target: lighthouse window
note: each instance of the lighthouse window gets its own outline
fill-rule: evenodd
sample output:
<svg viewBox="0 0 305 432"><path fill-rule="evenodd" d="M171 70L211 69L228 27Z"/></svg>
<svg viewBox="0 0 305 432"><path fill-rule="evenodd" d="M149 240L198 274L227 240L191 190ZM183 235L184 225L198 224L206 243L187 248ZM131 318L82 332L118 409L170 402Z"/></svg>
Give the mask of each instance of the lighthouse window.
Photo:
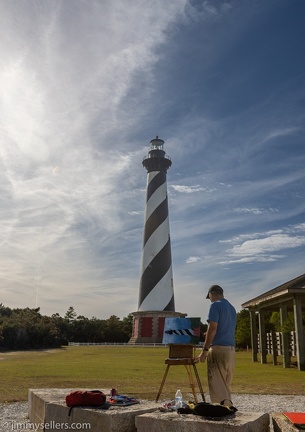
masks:
<svg viewBox="0 0 305 432"><path fill-rule="evenodd" d="M163 150L163 144L158 145L156 144L152 144L152 150Z"/></svg>

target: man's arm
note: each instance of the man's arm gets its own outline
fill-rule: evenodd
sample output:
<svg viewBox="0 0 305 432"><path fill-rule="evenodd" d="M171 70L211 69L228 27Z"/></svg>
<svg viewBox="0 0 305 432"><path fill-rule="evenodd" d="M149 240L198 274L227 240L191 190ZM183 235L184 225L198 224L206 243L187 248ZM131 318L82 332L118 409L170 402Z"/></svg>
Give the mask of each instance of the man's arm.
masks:
<svg viewBox="0 0 305 432"><path fill-rule="evenodd" d="M208 349L209 349L212 343L214 338L217 331L218 323L210 320L206 334L206 336L202 351L198 357L199 361L204 362L206 358L208 353Z"/></svg>

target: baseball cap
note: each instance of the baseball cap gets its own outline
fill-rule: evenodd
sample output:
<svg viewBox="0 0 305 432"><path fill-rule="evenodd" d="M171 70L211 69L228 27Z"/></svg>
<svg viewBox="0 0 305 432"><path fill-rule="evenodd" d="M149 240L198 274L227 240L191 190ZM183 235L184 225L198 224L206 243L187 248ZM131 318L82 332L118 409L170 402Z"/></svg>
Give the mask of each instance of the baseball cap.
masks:
<svg viewBox="0 0 305 432"><path fill-rule="evenodd" d="M209 288L206 299L209 299L209 293L213 293L223 295L223 289L218 285L213 285Z"/></svg>

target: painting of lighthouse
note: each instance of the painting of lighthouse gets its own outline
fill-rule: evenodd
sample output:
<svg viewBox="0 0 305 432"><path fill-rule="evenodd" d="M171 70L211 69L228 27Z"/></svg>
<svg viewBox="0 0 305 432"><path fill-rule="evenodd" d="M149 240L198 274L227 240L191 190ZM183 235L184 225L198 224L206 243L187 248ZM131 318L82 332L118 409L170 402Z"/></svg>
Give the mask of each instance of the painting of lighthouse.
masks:
<svg viewBox="0 0 305 432"><path fill-rule="evenodd" d="M199 344L200 338L200 318L166 318L164 327L163 342L165 344L191 344L195 345Z"/></svg>

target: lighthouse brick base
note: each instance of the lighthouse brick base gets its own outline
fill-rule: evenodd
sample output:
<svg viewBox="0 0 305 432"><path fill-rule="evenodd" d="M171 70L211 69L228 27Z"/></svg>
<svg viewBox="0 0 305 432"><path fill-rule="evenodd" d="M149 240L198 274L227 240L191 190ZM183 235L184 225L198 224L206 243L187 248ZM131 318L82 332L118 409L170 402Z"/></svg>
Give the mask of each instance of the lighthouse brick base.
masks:
<svg viewBox="0 0 305 432"><path fill-rule="evenodd" d="M129 340L129 344L152 343L162 343L165 320L167 318L184 318L188 314L171 311L138 311L132 313L133 317L133 331L131 339Z"/></svg>

